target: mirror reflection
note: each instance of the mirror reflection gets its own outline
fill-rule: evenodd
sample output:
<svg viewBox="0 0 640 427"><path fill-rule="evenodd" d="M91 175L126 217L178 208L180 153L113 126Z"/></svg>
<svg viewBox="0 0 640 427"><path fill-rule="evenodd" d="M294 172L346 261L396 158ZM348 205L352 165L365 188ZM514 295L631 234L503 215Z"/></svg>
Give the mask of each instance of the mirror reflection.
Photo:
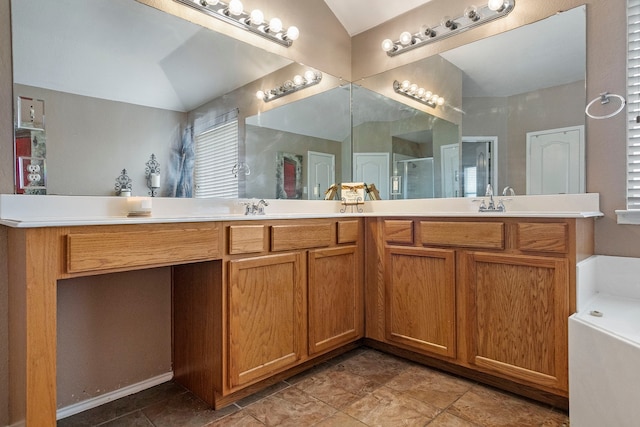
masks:
<svg viewBox="0 0 640 427"><path fill-rule="evenodd" d="M161 168L160 196L197 196L200 185L193 185L197 142L222 123L231 123L237 133L232 147L237 158L226 174L235 177L231 197L322 199L331 184L351 181L375 184L381 199L481 196L489 183L497 194L509 185L519 194L584 192L585 12L584 6L351 84L326 74L319 85L268 103L256 98L256 90L270 88L305 71L303 66L131 0L66 0L62 2L12 0L14 91L15 97L43 101L44 130L38 128L38 150L27 151L37 130L18 129L25 146L24 157L46 152L46 194L113 195L116 177L125 169L132 180L132 195L146 195L145 162L155 153ZM431 108L394 92L393 80L414 82L444 98L444 104ZM16 159L16 173L38 163Z"/></svg>
<svg viewBox="0 0 640 427"><path fill-rule="evenodd" d="M406 198L474 196L484 195L489 183L497 193L510 186L517 194L545 194L585 192L584 152L585 58L585 7L579 7L526 26L478 41L426 59L394 69L357 83L363 87L354 91L354 179L374 180L383 198ZM445 99L445 105L432 108L394 92L392 85L394 80L415 82L425 89L437 93Z"/></svg>

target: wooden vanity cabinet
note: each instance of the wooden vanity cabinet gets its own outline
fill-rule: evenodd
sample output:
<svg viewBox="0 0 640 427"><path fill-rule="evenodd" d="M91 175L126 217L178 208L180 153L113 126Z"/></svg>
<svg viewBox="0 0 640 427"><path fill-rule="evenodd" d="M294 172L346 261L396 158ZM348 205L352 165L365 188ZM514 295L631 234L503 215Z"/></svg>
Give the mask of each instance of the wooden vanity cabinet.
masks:
<svg viewBox="0 0 640 427"><path fill-rule="evenodd" d="M198 304L197 300L204 298L211 302L206 312L192 311L193 316L179 321L190 324L204 324L203 328L211 331L211 344L193 353L192 359L202 358L202 370L189 361L180 362L187 368L174 367L177 380L214 407L219 408L297 372L305 366L311 366L315 360L340 351L364 336L363 291L363 221L359 219L307 219L303 220L252 220L223 223L226 250L222 262L221 281L213 288L194 296L191 304ZM189 303L185 300L182 307L187 307ZM181 326L174 324L174 332Z"/></svg>
<svg viewBox="0 0 640 427"><path fill-rule="evenodd" d="M565 407L568 394L568 318L575 310L575 264L593 253L593 219L570 219L492 218L369 218L366 225L367 252L365 281L367 336L369 344L418 360L543 401Z"/></svg>

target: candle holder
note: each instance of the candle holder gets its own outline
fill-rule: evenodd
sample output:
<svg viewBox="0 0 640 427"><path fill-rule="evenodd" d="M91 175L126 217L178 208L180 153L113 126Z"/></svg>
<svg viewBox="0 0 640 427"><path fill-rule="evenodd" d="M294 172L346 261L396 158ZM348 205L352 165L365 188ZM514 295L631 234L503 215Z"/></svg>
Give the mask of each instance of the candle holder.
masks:
<svg viewBox="0 0 640 427"><path fill-rule="evenodd" d="M149 193L151 197L155 197L160 186L160 170L159 163L156 158L155 154L151 154L150 160L146 162L145 174L147 183L147 187L150 189Z"/></svg>
<svg viewBox="0 0 640 427"><path fill-rule="evenodd" d="M115 187L116 195L121 196L130 196L132 187L131 182L132 182L127 173L126 169L123 169L120 175L116 179Z"/></svg>

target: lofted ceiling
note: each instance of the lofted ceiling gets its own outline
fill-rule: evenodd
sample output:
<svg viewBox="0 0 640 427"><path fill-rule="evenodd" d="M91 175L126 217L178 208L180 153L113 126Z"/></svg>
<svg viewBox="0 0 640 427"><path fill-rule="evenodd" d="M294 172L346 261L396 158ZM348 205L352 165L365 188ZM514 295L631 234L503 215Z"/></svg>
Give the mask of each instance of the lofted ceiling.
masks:
<svg viewBox="0 0 640 427"><path fill-rule="evenodd" d="M391 2L387 0L324 0L336 17L347 31L349 35L353 36L381 24L386 21L402 14L431 1L432 0L398 0Z"/></svg>

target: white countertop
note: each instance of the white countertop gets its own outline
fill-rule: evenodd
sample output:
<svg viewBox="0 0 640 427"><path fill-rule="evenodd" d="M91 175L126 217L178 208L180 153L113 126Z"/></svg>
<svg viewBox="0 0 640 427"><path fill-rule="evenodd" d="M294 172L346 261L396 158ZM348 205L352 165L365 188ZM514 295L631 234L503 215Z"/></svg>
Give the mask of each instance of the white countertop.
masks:
<svg viewBox="0 0 640 427"><path fill-rule="evenodd" d="M265 215L244 215L243 200L152 198L151 216L128 217L129 199L121 197L81 196L43 196L0 194L0 225L23 228L94 225L161 223L310 218L384 216L465 217L473 218L500 217L563 218L582 218L603 216L599 209L599 195L595 193L584 194L566 195L495 197L504 200L507 212L478 212L478 199L461 198L378 201L369 201L357 206L343 206L339 201L269 200ZM356 212L358 207L363 212Z"/></svg>

